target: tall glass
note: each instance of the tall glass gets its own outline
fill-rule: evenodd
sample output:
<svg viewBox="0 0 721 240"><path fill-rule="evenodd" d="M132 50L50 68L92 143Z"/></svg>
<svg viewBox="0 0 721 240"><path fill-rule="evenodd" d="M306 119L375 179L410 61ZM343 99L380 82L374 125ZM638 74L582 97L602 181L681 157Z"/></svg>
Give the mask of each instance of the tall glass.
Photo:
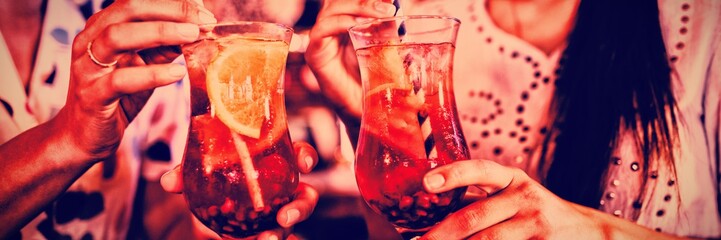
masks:
<svg viewBox="0 0 721 240"><path fill-rule="evenodd" d="M357 25L349 29L360 67L364 96L361 126L355 165L357 183L363 198L374 211L383 215L402 233L422 233L455 210L467 188L460 188L438 194L426 192L422 184L422 178L430 169L459 160L469 159L469 153L459 122L453 90L452 70L456 36L460 23L457 19L437 16L406 16L380 19Z"/></svg>
<svg viewBox="0 0 721 240"><path fill-rule="evenodd" d="M282 83L292 29L277 24L256 22L236 22L201 26L201 37L199 41L181 46L185 57L191 84L191 124L183 164L184 194L191 210L199 220L225 238L241 238L277 227L276 214L279 208L290 201L298 183L299 173L293 160L294 154L287 126Z"/></svg>

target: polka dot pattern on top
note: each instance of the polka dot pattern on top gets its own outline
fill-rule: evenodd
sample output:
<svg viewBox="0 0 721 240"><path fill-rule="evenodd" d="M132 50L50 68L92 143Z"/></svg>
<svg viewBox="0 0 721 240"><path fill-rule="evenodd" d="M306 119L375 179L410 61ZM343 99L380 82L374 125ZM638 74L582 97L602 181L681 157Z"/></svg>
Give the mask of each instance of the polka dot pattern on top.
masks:
<svg viewBox="0 0 721 240"><path fill-rule="evenodd" d="M437 1L416 1L421 5L403 9L405 14L438 14L456 17L463 22L459 33L454 62L454 86L461 123L473 159L489 159L507 166L519 168L532 175L545 169L538 160L540 142L552 133L546 117L558 76L563 71L564 61L560 49L547 54L518 38L499 29L490 18L486 8L488 0L441 0ZM627 146L631 148L613 149L615 158L609 160L609 166L599 202L599 209L611 215L636 221L642 225L660 232L694 236L721 236L721 222L716 211L707 211L717 208L715 195L707 191L718 191L717 179L707 174L712 159L700 157L699 152L715 152L714 148L699 144L681 149L680 154L695 159L679 166L678 171L689 175L676 177L667 170L654 165L644 167L643 158L639 159L633 142L625 137L614 147ZM704 135L717 130L708 128L718 122L718 113L703 107L708 105L701 96L719 96L719 81L708 81L709 71L718 75L721 68L713 68L709 62L716 48L714 42L718 27L721 2L710 0L658 0L661 27L674 83L681 83L683 89L676 89L680 112L685 115L685 123L681 124L689 133L686 140L700 143L715 136ZM683 183L705 191L685 191L683 201L679 201L679 191L684 191ZM640 191L643 182L649 191ZM717 98L710 104L718 104ZM680 218L685 224L678 224Z"/></svg>
<svg viewBox="0 0 721 240"><path fill-rule="evenodd" d="M468 141L471 154L474 158L492 159L504 164L525 169L531 165L530 159L544 135L540 129L547 129L545 115L554 87L556 66L562 49L558 49L549 55L542 52L532 45L497 28L490 19L482 1L462 1L465 7L450 7L441 3L429 2L427 10L435 14L455 16L463 21L459 35L454 64L454 86L457 98L457 104L464 133Z"/></svg>

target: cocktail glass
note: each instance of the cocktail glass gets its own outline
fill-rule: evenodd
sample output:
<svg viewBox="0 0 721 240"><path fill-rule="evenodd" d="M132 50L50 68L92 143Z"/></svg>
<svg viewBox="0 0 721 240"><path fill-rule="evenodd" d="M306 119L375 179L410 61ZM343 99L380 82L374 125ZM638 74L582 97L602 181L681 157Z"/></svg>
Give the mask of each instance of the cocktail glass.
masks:
<svg viewBox="0 0 721 240"><path fill-rule="evenodd" d="M374 211L383 215L406 237L422 234L457 208L467 188L459 188L443 193L435 194L425 191L422 184L422 178L430 169L459 160L469 159L469 152L459 122L453 91L452 70L456 36L460 22L454 18L435 16L405 16L374 20L354 26L349 31L356 53L361 73L364 96L361 126L355 164L357 183L363 198Z"/></svg>
<svg viewBox="0 0 721 240"><path fill-rule="evenodd" d="M278 24L255 22L235 22L201 26L201 40L182 46L191 84L191 124L183 164L184 194L191 210L200 221L224 238L241 238L277 227L276 214L280 207L292 200L292 195L298 184L299 173L294 160L294 153L288 132L283 91L283 76L292 29Z"/></svg>

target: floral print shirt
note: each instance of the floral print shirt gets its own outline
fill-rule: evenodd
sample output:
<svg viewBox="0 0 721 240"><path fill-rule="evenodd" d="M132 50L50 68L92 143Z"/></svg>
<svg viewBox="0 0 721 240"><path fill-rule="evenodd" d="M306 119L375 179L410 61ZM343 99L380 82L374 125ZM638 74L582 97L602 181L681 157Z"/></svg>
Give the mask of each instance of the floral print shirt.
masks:
<svg viewBox="0 0 721 240"><path fill-rule="evenodd" d="M77 180L70 188L14 236L25 239L126 239L134 207L133 204L140 179L157 182L163 173L180 163L188 129L188 98L185 93L187 87L184 80L155 90L145 107L127 128L115 157L96 164ZM48 0L35 62L27 94L15 68L4 38L0 35L0 129L0 144L33 127L52 118L64 105L68 90L71 60L71 49L74 36L84 28L86 20L94 13L110 4L111 0Z"/></svg>

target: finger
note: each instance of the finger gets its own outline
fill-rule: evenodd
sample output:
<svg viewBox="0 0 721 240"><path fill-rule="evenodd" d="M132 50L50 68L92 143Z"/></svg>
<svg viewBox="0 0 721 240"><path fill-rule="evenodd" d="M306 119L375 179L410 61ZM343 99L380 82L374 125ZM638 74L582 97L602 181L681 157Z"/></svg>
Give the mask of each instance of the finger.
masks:
<svg viewBox="0 0 721 240"><path fill-rule="evenodd" d="M287 228L295 224L308 218L312 213L318 201L319 196L316 190L311 187L311 186L301 182L296 191L296 198L292 201L280 209L277 216L277 220L280 226Z"/></svg>
<svg viewBox="0 0 721 240"><path fill-rule="evenodd" d="M368 1L363 4L351 1L328 1L333 3L328 6L325 10L321 12L318 23L314 27L310 34L311 39L321 37L337 35L346 33L348 28L361 22L367 21L368 19L373 18L391 17L395 12L395 7L391 4L380 1Z"/></svg>
<svg viewBox="0 0 721 240"><path fill-rule="evenodd" d="M473 203L450 215L425 235L423 239L463 239L479 231L504 221L512 217L518 213L519 209L519 204L514 194L504 194L493 196Z"/></svg>
<svg viewBox="0 0 721 240"><path fill-rule="evenodd" d="M183 190L183 185L181 168L179 167L182 165L178 165L172 169L161 176L160 181L162 187L166 192L180 194Z"/></svg>
<svg viewBox="0 0 721 240"><path fill-rule="evenodd" d="M199 28L197 24L184 23L162 22L134 22L130 23L125 23L113 24L104 29L92 42L90 50L95 57L102 62L111 62L118 59L118 55L130 51L151 48L166 45L177 45L192 42L198 39L199 33Z"/></svg>
<svg viewBox="0 0 721 240"><path fill-rule="evenodd" d="M297 165L302 173L310 173L315 165L317 164L318 159L318 155L315 149L311 145L306 142L294 142L293 144L294 150L296 154Z"/></svg>
<svg viewBox="0 0 721 240"><path fill-rule="evenodd" d="M192 0L183 0L179 1L175 0L137 1L117 1L106 8L102 11L90 17L87 22L86 26L97 24L109 24L121 22L144 21L157 21L188 22L198 24L213 23L217 22L215 15L202 5Z"/></svg>
<svg viewBox="0 0 721 240"><path fill-rule="evenodd" d="M126 124L130 123L139 113L145 105L150 97L153 95L154 89L148 90L130 95L122 96L119 100L119 107L121 108L123 115L127 121Z"/></svg>
<svg viewBox="0 0 721 240"><path fill-rule="evenodd" d="M473 191L473 189L469 187L463 198L461 205L464 206L471 204L482 199L488 198L488 194L484 192L480 191Z"/></svg>
<svg viewBox="0 0 721 240"><path fill-rule="evenodd" d="M194 230L193 228L193 234L192 239L222 239L218 234L206 226L197 218L193 214L192 218Z"/></svg>
<svg viewBox="0 0 721 240"><path fill-rule="evenodd" d="M194 1L186 0L176 1L178 0L160 0L158 1L125 1L112 4L104 10L92 16L87 20L86 27L96 25L101 26L105 26L116 23L125 22L156 21L183 22L198 24L208 24L217 23L214 14L204 7ZM102 27L98 28L89 28L87 33L93 36L102 31Z"/></svg>
<svg viewBox="0 0 721 240"><path fill-rule="evenodd" d="M124 22L157 21L184 22L198 24L203 24L216 23L217 21L211 12L199 4L194 1L186 0L162 0L160 1L119 1L111 5L106 9L95 14L88 19L86 26L82 33L77 36L76 41L78 44L73 46L73 53L78 53L83 50L89 41L95 38L109 25Z"/></svg>
<svg viewBox="0 0 721 240"><path fill-rule="evenodd" d="M513 218L508 220L492 226L479 232L468 238L469 239L533 239L535 232L538 228L538 226L541 226L540 220L533 220L537 218L527 219L529 218Z"/></svg>
<svg viewBox="0 0 721 240"><path fill-rule="evenodd" d="M383 0L372 0L350 1L326 1L327 3L319 14L319 18L337 15L349 15L370 18L376 18L389 17L394 15L396 11L396 7L391 3L384 2Z"/></svg>
<svg viewBox="0 0 721 240"><path fill-rule="evenodd" d="M490 194L492 194L507 187L513 180L517 170L503 166L492 161L484 160L464 160L441 166L428 172L424 178L424 186L427 191L436 193L450 190L454 188L465 186L476 185L482 190Z"/></svg>
<svg viewBox="0 0 721 240"><path fill-rule="evenodd" d="M122 95L131 94L148 90L175 82L181 79L186 73L186 68L179 64L172 63L168 64L150 65L117 69L106 76L92 83L94 85L84 93L94 95L89 97L91 100L94 96L101 103L108 104L114 101Z"/></svg>
<svg viewBox="0 0 721 240"><path fill-rule="evenodd" d="M335 36L343 34L347 34L347 29L359 23L368 20L365 18L359 18L347 15L339 15L337 16L331 16L323 19L316 24L312 30L309 35L310 39L317 40L309 42L309 47L311 47L315 44L323 43L324 46L325 42L318 42L317 39L322 39L328 37Z"/></svg>
<svg viewBox="0 0 721 240"><path fill-rule="evenodd" d="M277 228L276 229L265 231L257 235L257 240L274 240L285 239L284 235L285 236L289 234L289 229Z"/></svg>

